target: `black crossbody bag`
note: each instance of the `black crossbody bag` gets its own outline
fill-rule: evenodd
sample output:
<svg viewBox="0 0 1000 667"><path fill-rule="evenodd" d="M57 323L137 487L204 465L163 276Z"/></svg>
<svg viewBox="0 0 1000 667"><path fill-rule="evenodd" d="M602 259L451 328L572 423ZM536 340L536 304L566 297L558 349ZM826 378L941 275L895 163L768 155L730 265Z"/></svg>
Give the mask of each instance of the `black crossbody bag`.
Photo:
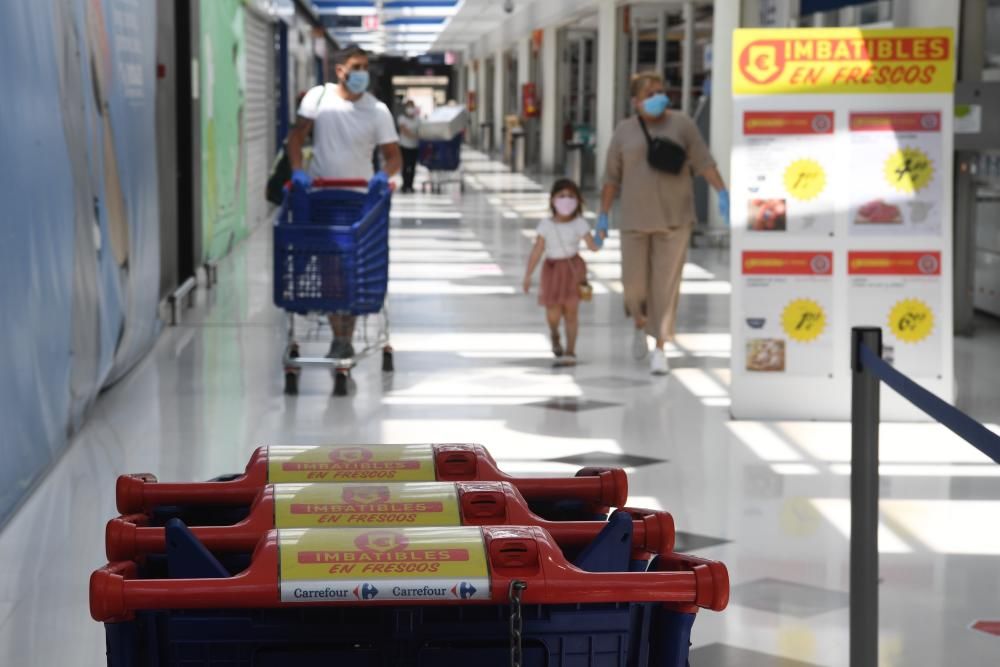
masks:
<svg viewBox="0 0 1000 667"><path fill-rule="evenodd" d="M641 116L637 116L647 141L647 162L655 170L675 175L681 172L687 160L686 150L674 141L664 137L652 137L649 132L645 123Z"/></svg>

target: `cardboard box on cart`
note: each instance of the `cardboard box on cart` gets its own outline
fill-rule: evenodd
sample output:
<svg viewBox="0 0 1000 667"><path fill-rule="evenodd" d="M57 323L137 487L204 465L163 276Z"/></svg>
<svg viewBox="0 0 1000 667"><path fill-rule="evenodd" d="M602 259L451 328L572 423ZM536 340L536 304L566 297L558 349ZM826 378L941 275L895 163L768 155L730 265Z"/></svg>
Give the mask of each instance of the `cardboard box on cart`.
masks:
<svg viewBox="0 0 1000 667"><path fill-rule="evenodd" d="M419 138L424 141L445 141L450 140L465 130L468 122L468 115L466 107L460 105L437 107L427 118L421 121L418 132Z"/></svg>

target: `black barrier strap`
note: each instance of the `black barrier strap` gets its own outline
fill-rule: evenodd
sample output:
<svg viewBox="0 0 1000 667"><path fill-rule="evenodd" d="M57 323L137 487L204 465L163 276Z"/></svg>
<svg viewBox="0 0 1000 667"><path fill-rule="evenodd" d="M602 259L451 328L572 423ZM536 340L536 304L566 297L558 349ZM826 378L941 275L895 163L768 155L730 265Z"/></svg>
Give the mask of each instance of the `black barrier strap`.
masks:
<svg viewBox="0 0 1000 667"><path fill-rule="evenodd" d="M995 462L1000 464L1000 437L978 422L916 383L879 357L867 345L860 345L860 355L862 364L877 375L883 382L914 405L979 450Z"/></svg>

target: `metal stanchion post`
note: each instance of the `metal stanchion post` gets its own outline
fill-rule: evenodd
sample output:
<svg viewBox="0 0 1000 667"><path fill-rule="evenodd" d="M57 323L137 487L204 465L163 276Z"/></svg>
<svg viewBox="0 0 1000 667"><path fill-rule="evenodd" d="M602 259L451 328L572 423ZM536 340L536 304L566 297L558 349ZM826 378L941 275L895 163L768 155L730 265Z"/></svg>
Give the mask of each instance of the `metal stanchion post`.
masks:
<svg viewBox="0 0 1000 667"><path fill-rule="evenodd" d="M850 667L875 667L878 663L878 536L880 379L870 370L863 367L860 355L860 345L865 345L881 358L882 352L882 333L880 328L867 328L859 327L852 330L852 417L850 584Z"/></svg>

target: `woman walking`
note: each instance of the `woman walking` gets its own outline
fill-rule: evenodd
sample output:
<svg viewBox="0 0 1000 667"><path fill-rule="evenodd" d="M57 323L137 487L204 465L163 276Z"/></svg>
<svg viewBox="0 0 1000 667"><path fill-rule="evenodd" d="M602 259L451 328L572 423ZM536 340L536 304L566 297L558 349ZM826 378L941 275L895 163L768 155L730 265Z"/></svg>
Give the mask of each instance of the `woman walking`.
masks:
<svg viewBox="0 0 1000 667"><path fill-rule="evenodd" d="M728 221L729 196L720 173L695 123L683 113L668 110L669 102L663 78L657 73L641 73L632 78L631 93L635 114L617 127L608 151L598 230L602 237L607 235L609 224L608 214L616 198L622 196L618 224L621 230L622 272L626 309L636 325L632 352L639 361L649 356L647 334L656 340L656 350L649 361L652 374L665 374L670 371L664 350L666 342L673 340L683 267L696 218L694 203L693 175L701 175L717 191L721 216Z"/></svg>

